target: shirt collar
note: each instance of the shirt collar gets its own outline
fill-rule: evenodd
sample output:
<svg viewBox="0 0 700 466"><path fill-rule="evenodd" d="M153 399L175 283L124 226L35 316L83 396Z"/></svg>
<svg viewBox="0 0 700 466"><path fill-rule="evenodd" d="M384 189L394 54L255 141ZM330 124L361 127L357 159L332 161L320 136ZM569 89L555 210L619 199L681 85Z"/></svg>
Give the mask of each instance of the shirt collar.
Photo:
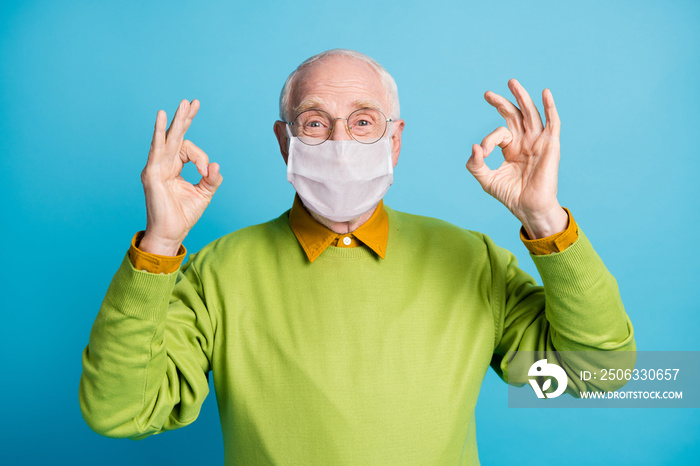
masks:
<svg viewBox="0 0 700 466"><path fill-rule="evenodd" d="M306 209L297 194L289 214L290 226L311 263L325 251L328 246L336 243L341 236L352 236L368 247L384 260L388 241L389 227L388 216L383 206L383 201L380 201L371 217L362 225L353 232L346 234L339 234L334 232L317 222Z"/></svg>

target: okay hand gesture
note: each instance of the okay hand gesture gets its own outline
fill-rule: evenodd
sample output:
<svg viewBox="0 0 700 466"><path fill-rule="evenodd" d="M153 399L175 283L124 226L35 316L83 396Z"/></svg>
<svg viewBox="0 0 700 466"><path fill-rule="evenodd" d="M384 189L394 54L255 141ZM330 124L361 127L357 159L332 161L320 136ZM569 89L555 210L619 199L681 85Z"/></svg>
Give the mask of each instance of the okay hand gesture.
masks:
<svg viewBox="0 0 700 466"><path fill-rule="evenodd" d="M485 99L506 119L507 127L499 127L483 139L481 145L473 144L472 154L466 166L485 191L500 201L520 220L531 239L546 237L564 230L567 226L568 216L558 203L557 193L558 168L560 156L560 122L551 92L546 88L542 94L547 125L543 125L539 112L526 90L514 78L507 83L517 101L519 108L505 98L490 91L486 92ZM501 147L505 161L497 170L491 170L483 160L492 152L496 145Z"/></svg>
<svg viewBox="0 0 700 466"><path fill-rule="evenodd" d="M147 212L147 228L139 246L142 251L156 254L174 256L189 231L199 219L222 181L218 164L209 162L207 154L188 140L184 140L184 136L199 108L199 101L193 99L191 103L184 99L180 104L168 130L166 132L166 114L162 110L158 112L151 147L146 166L142 172L141 177L145 193ZM195 185L188 182L181 176L183 166L190 161L194 163L202 179Z"/></svg>

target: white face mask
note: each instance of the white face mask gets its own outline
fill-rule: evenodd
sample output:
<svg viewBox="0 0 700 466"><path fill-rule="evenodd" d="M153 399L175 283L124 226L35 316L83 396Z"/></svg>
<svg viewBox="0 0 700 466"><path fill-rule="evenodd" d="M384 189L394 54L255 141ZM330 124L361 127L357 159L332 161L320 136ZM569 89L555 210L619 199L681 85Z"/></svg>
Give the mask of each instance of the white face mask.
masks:
<svg viewBox="0 0 700 466"><path fill-rule="evenodd" d="M372 144L363 144L353 140L334 141L330 139L317 146L306 145L293 136L287 127L290 142L287 169L287 179L294 187L305 206L310 210L326 218L336 222L345 222L356 218L369 211L379 203L393 182L393 169L390 134Z"/></svg>

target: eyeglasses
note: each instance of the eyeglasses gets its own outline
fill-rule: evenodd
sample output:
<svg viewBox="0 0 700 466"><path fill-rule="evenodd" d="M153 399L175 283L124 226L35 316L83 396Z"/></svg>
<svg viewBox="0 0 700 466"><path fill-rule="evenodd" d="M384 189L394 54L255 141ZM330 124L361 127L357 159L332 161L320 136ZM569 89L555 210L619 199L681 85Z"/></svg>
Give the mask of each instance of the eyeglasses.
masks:
<svg viewBox="0 0 700 466"><path fill-rule="evenodd" d="M364 144L376 143L384 136L389 122L395 121L387 118L382 112L373 108L363 108L354 111L346 118L334 118L325 111L315 109L303 111L297 115L293 122L285 122L290 126L292 135L307 145L320 145L330 138L333 131L336 120L346 120L346 129L353 139Z"/></svg>

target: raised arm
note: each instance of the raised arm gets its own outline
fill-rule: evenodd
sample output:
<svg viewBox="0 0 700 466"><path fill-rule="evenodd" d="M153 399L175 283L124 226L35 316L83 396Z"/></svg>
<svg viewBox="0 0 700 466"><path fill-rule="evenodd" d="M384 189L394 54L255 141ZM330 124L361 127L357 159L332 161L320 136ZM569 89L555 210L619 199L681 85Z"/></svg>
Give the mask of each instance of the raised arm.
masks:
<svg viewBox="0 0 700 466"><path fill-rule="evenodd" d="M105 436L138 438L186 425L195 419L207 394L215 321L206 305L195 266L190 262L178 273L151 273L146 270L137 270L127 254L112 281L94 323L88 344L83 353L83 371L80 383L80 405L84 418L93 430ZM142 174L147 210L147 228L138 248L143 252L167 256L175 256L184 238L202 214L222 180L217 163L209 163L207 154L183 137L199 108L199 102L182 100L168 131L165 112L158 112L147 164ZM184 163L195 162L202 179L193 186L182 178L181 173Z"/></svg>
<svg viewBox="0 0 700 466"><path fill-rule="evenodd" d="M571 227L576 230L572 244L553 254L531 255L543 282L543 287L537 286L534 280L520 269L514 256L489 242L494 268L494 294L498 296L496 345L492 365L498 374L510 383L518 385L527 383L527 373L509 373L509 365L517 351L530 364L552 352L587 352L601 354L636 350L632 325L625 311L616 282L584 234L573 222ZM521 222L530 240L543 238L554 243L553 236L565 231L569 225L569 217L557 200L558 173L560 154L560 121L551 92L546 88L542 95L546 121L544 125L533 101L518 81L511 79L508 84L518 106L503 97L488 90L484 98L506 119L507 127L499 127L484 138L480 145L474 144L467 167L485 191L503 203ZM498 169L492 170L483 161L497 146L501 147L505 160ZM582 386L576 386L572 378L571 393ZM567 372L570 376L576 372L572 365Z"/></svg>

